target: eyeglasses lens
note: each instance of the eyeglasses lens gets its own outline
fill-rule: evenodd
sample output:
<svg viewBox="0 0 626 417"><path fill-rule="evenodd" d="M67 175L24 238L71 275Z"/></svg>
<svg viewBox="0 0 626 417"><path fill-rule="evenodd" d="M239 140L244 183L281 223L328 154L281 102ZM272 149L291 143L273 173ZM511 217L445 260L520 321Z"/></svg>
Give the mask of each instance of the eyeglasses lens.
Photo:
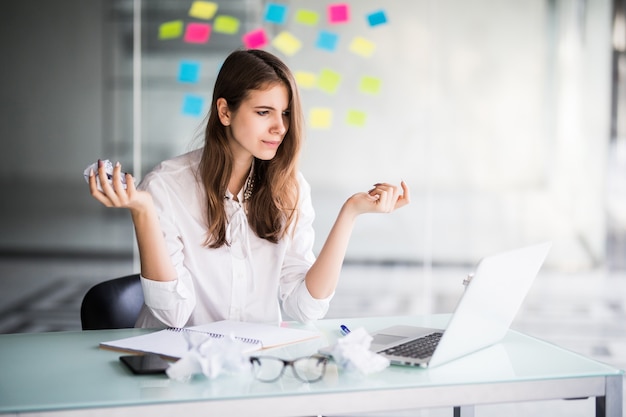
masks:
<svg viewBox="0 0 626 417"><path fill-rule="evenodd" d="M324 357L311 357L300 358L293 361L284 361L278 358L270 357L255 357L251 358L255 378L264 382L272 382L280 378L284 372L285 367L291 366L295 377L305 382L314 382L320 380L324 375L327 361Z"/></svg>
<svg viewBox="0 0 626 417"><path fill-rule="evenodd" d="M326 359L318 357L311 356L313 357L302 358L297 360L293 362L293 370L297 377L304 381L309 382L314 382L320 379L324 376L326 364Z"/></svg>
<svg viewBox="0 0 626 417"><path fill-rule="evenodd" d="M254 376L260 381L269 382L273 381L277 379L283 374L284 364L282 360L276 358L266 357L257 357L252 360Z"/></svg>

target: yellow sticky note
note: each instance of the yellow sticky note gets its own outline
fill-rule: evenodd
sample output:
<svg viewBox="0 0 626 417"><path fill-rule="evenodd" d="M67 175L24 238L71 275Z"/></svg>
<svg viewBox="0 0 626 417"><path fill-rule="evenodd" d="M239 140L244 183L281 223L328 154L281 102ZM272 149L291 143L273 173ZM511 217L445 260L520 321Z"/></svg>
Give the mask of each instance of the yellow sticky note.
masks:
<svg viewBox="0 0 626 417"><path fill-rule="evenodd" d="M360 81L359 85L359 89L362 93L371 94L379 94L380 92L382 82L379 78L368 76L363 76Z"/></svg>
<svg viewBox="0 0 626 417"><path fill-rule="evenodd" d="M332 124L332 110L328 108L312 108L310 112L310 124L312 128L325 129L330 128Z"/></svg>
<svg viewBox="0 0 626 417"><path fill-rule="evenodd" d="M294 76L298 85L303 88L311 89L315 87L317 79L316 74L309 72L299 71L295 71Z"/></svg>
<svg viewBox="0 0 626 417"><path fill-rule="evenodd" d="M365 126L366 120L366 113L362 111L353 109L349 109L346 118L346 122L347 124L352 126L361 127Z"/></svg>
<svg viewBox="0 0 626 417"><path fill-rule="evenodd" d="M295 54L302 47L302 43L294 36L290 33L286 31L283 31L277 35L272 42L272 46L273 46L280 51L286 55L290 56Z"/></svg>
<svg viewBox="0 0 626 417"><path fill-rule="evenodd" d="M189 16L200 19L208 20L213 18L216 13L218 8L218 4L214 2L202 1L194 1L191 6L189 12Z"/></svg>
<svg viewBox="0 0 626 417"><path fill-rule="evenodd" d="M163 23L159 27L159 39L170 39L177 38L181 36L183 32L183 20L177 20L175 21L171 21Z"/></svg>
<svg viewBox="0 0 626 417"><path fill-rule="evenodd" d="M225 15L220 15L215 18L215 20L213 25L213 29L215 32L227 34L236 34L239 30L240 24L240 20L234 17Z"/></svg>
<svg viewBox="0 0 626 417"><path fill-rule="evenodd" d="M319 15L316 11L301 9L296 12L295 17L295 22L306 25L313 26L317 25L319 19Z"/></svg>
<svg viewBox="0 0 626 417"><path fill-rule="evenodd" d="M372 42L362 37L355 37L352 41L349 46L349 50L354 53L361 56L366 57L370 57L373 53L375 51L376 45Z"/></svg>
<svg viewBox="0 0 626 417"><path fill-rule="evenodd" d="M318 81L318 86L321 90L330 94L335 93L341 81L341 75L338 73L329 69L323 69L320 74Z"/></svg>

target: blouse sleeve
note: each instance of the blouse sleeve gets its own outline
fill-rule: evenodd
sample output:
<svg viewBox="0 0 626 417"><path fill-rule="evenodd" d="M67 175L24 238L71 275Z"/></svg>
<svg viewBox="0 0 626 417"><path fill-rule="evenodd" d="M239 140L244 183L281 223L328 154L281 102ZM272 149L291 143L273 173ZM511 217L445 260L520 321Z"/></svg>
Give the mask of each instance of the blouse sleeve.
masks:
<svg viewBox="0 0 626 417"><path fill-rule="evenodd" d="M334 293L323 299L316 299L309 292L305 283L305 276L309 269L315 261L315 256L313 252L314 236L313 222L315 215L311 199L311 190L309 185L300 173L299 178L300 192L299 216L296 223L293 235L289 240L288 246L281 271L280 296L284 312L292 318L301 322L308 322L323 318L327 312Z"/></svg>
<svg viewBox="0 0 626 417"><path fill-rule="evenodd" d="M183 246L179 230L175 223L176 210L171 203L168 186L159 177L148 174L139 188L149 192L153 199L166 245L177 275L176 280L163 282L151 280L142 277L141 281L146 306L152 315L166 326L175 327L184 327L194 309L196 302L194 287L190 272L183 266Z"/></svg>

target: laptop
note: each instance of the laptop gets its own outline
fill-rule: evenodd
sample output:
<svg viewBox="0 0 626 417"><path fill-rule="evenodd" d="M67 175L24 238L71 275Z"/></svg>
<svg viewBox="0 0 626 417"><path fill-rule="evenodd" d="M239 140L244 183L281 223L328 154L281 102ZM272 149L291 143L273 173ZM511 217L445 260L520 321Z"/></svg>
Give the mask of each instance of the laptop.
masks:
<svg viewBox="0 0 626 417"><path fill-rule="evenodd" d="M432 367L451 361L499 342L505 336L547 255L551 246L550 242L538 244L509 251L483 258L478 264L474 274L470 281L466 283L466 288L445 330L402 325L392 326L374 333L370 349L388 358L392 364L413 366Z"/></svg>

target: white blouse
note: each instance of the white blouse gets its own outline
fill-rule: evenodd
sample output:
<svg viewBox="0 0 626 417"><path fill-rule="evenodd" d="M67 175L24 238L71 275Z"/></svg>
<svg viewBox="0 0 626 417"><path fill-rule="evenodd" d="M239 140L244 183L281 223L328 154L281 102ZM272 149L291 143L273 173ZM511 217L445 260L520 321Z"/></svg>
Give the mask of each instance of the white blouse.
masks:
<svg viewBox="0 0 626 417"><path fill-rule="evenodd" d="M300 190L299 215L293 236L288 234L276 244L257 237L250 227L242 204L234 200L232 194L227 193L224 202L228 220L226 238L231 244L215 249L204 246L207 235L205 200L202 186L195 177L203 149L199 149L161 163L143 179L138 188L147 191L152 195L168 250L177 274L174 281L162 282L141 278L145 304L136 323L136 327L184 327L225 319L242 321L278 323L282 321L281 308L290 319L306 322L324 317L334 294L324 299L315 299L309 293L304 282L305 275L315 259L313 252L314 232L312 225L314 217L310 187L302 175L298 175ZM243 201L243 190L238 195L238 201Z"/></svg>

